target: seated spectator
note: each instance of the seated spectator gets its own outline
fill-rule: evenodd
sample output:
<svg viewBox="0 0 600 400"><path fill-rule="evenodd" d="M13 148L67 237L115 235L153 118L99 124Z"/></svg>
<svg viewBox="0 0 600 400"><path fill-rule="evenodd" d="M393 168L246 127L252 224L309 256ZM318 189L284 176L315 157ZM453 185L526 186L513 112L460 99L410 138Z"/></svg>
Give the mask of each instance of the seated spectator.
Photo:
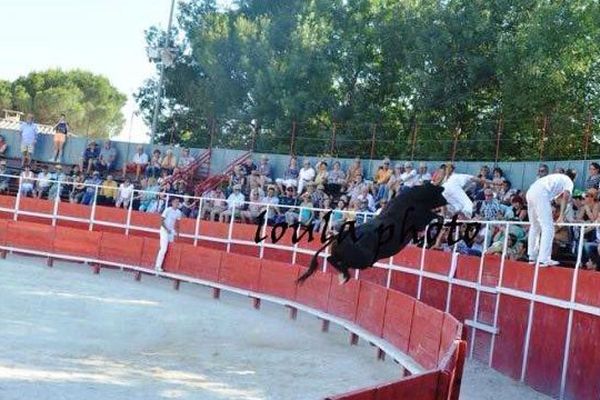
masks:
<svg viewBox="0 0 600 400"><path fill-rule="evenodd" d="M5 158L7 155L8 145L5 140L4 136L0 135L0 159L3 158Z"/></svg>
<svg viewBox="0 0 600 400"><path fill-rule="evenodd" d="M63 171L62 165L59 164L55 166L55 172L53 178L54 182L52 182L50 188L48 192L48 199L53 200L61 197L63 193L68 192L69 187L67 183L68 181L68 177Z"/></svg>
<svg viewBox="0 0 600 400"><path fill-rule="evenodd" d="M112 145L110 140L106 140L96 162L96 170L102 175L110 172L114 168L116 164L117 150Z"/></svg>
<svg viewBox="0 0 600 400"><path fill-rule="evenodd" d="M360 174L361 178L363 175L363 170L360 158L356 157L354 160L350 167L349 167L346 176L347 174L347 185L349 186L354 182L355 182L357 176Z"/></svg>
<svg viewBox="0 0 600 400"><path fill-rule="evenodd" d="M85 181L86 186L84 195L81 200L81 204L87 205L91 205L95 200L96 192L97 194L96 188L98 187L98 194L100 189L98 186L102 184L102 180L98 171L93 171L92 175L87 179Z"/></svg>
<svg viewBox="0 0 600 400"><path fill-rule="evenodd" d="M286 189L279 198L279 202L277 222L286 222L289 224L293 224L298 220L299 210L294 207L299 205L299 201L296 195L295 191L295 187L290 185Z"/></svg>
<svg viewBox="0 0 600 400"><path fill-rule="evenodd" d="M277 214L277 206L279 203L279 199L276 193L276 189L274 185L269 185L267 189L267 193L265 197L260 201L263 205L260 211L262 212L267 209L266 218L269 223L275 223Z"/></svg>
<svg viewBox="0 0 600 400"><path fill-rule="evenodd" d="M478 202L476 208L475 212L482 220L489 221L497 220L498 215L502 210L500 202L494 197L494 192L490 189L484 189L484 200Z"/></svg>
<svg viewBox="0 0 600 400"><path fill-rule="evenodd" d="M33 196L35 178L34 174L31 169L28 163L23 166L23 170L20 175L21 179L20 190L22 196Z"/></svg>
<svg viewBox="0 0 600 400"><path fill-rule="evenodd" d="M227 204L225 200L226 198L222 187L218 185L218 187L203 195L202 197L206 197L202 206L202 218L208 217L210 221L214 221L216 217L218 217L221 212L227 210Z"/></svg>
<svg viewBox="0 0 600 400"><path fill-rule="evenodd" d="M235 165L233 170L229 178L229 182L228 191L233 192L233 186L238 185L240 186L242 193L249 193L249 187L246 181L247 181L242 169L239 165ZM260 180L260 179L256 174L255 176Z"/></svg>
<svg viewBox="0 0 600 400"><path fill-rule="evenodd" d="M5 160L0 160L0 194L4 194L8 192L9 188L10 179L9 172L7 169Z"/></svg>
<svg viewBox="0 0 600 400"><path fill-rule="evenodd" d="M99 193L98 199L98 203L104 205L111 205L115 204L117 198L118 190L118 183L114 180L112 175L108 175L106 179L102 182L102 186Z"/></svg>
<svg viewBox="0 0 600 400"><path fill-rule="evenodd" d="M184 169L194 162L194 158L190 154L190 149L188 148L183 148L180 155L177 165L178 168L183 170Z"/></svg>
<svg viewBox="0 0 600 400"><path fill-rule="evenodd" d="M331 215L330 224L332 231L339 232L339 230L346 219L345 211L346 207L346 204L342 199L338 200L336 208L333 211Z"/></svg>
<svg viewBox="0 0 600 400"><path fill-rule="evenodd" d="M47 166L43 166L41 171L37 174L36 189L36 198L40 199L48 194L49 189L51 185L52 176L49 172Z"/></svg>
<svg viewBox="0 0 600 400"><path fill-rule="evenodd" d="M581 222L592 221L596 221L600 215L600 203L598 200L598 189L588 189L585 193L582 205L578 208L576 216L576 220Z"/></svg>
<svg viewBox="0 0 600 400"><path fill-rule="evenodd" d="M300 208L298 220L302 225L309 226L312 224L314 218L314 214L312 209L314 206L311 201L308 193L305 193L301 198Z"/></svg>
<svg viewBox="0 0 600 400"><path fill-rule="evenodd" d="M84 151L82 156L80 168L83 172L85 170L88 175L92 169L92 167L96 164L100 154L100 150L97 145L95 141L92 140L88 145Z"/></svg>
<svg viewBox="0 0 600 400"><path fill-rule="evenodd" d="M325 186L322 184L317 184L315 187L314 183L309 186L312 190L316 188L311 194L311 201L313 204L315 208L323 208L325 207L324 202L325 204L325 200L329 199L329 197L325 192Z"/></svg>
<svg viewBox="0 0 600 400"><path fill-rule="evenodd" d="M377 192L376 201L383 199L389 199L395 197L395 195L399 193L402 183L401 177L403 173L404 169L401 163L396 163L393 169L392 174L387 184L379 187Z"/></svg>
<svg viewBox="0 0 600 400"><path fill-rule="evenodd" d="M247 158L241 166L243 171L246 176L250 175L253 172L251 171L257 170L257 166L256 165L251 158Z"/></svg>
<svg viewBox="0 0 600 400"><path fill-rule="evenodd" d="M86 189L84 182L84 178L82 174L76 175L73 179L73 183L71 186L71 190L69 194L69 198L70 202L76 204L80 203L82 199Z"/></svg>
<svg viewBox="0 0 600 400"><path fill-rule="evenodd" d="M298 182L299 170L297 163L297 159L294 155L290 159L288 167L284 175L284 178L277 178L275 181L278 187L280 193L284 193L286 188L291 186L296 187L298 186Z"/></svg>
<svg viewBox="0 0 600 400"><path fill-rule="evenodd" d="M596 163L597 162L592 162L588 167L588 176L585 182L585 189L600 189L600 164Z"/></svg>
<svg viewBox="0 0 600 400"><path fill-rule="evenodd" d="M500 255L503 253L504 245L504 239L503 235L496 239L493 243L487 250L485 254L493 254ZM514 257L517 253L517 242L518 244L517 238L514 234L510 233L509 234L507 242L507 247L506 254L508 258Z"/></svg>
<svg viewBox="0 0 600 400"><path fill-rule="evenodd" d="M430 173L427 170L427 165L423 162L422 161L419 165L417 173L415 185L422 185L426 183L431 181L432 177Z"/></svg>
<svg viewBox="0 0 600 400"><path fill-rule="evenodd" d="M348 189L347 193L351 200L356 200L358 197L363 191L364 187L368 187L367 183L363 181L363 177L362 174L357 174L356 173L354 182L352 182L348 188Z"/></svg>
<svg viewBox="0 0 600 400"><path fill-rule="evenodd" d="M167 149L165 156L162 158L161 163L161 168L163 171L167 171L168 175L172 175L174 170L177 166L177 159L172 149Z"/></svg>
<svg viewBox="0 0 600 400"><path fill-rule="evenodd" d="M250 202L246 210L242 210L240 213L241 221L245 223L254 223L260 213L260 207L261 209L260 200L261 199L259 189L252 189L250 192Z"/></svg>
<svg viewBox="0 0 600 400"><path fill-rule="evenodd" d="M371 211L369 209L369 201L365 197L359 196L356 203L357 204L356 213L356 225L358 226L365 223L373 217L370 215Z"/></svg>
<svg viewBox="0 0 600 400"><path fill-rule="evenodd" d="M519 192L517 189L513 189L510 181L505 178L503 178L501 187L497 195L501 203L506 204L511 204L511 199L515 196L519 194Z"/></svg>
<svg viewBox="0 0 600 400"><path fill-rule="evenodd" d="M341 169L341 165L339 161L334 161L332 169L329 173L328 182L326 186L327 192L332 194L335 198L340 193L345 190L347 182L346 176L345 172Z"/></svg>
<svg viewBox="0 0 600 400"><path fill-rule="evenodd" d="M157 178L161 175L162 165L161 153L159 149L155 149L152 154L150 161L146 169L145 174L148 179L150 177Z"/></svg>
<svg viewBox="0 0 600 400"><path fill-rule="evenodd" d="M254 175L254 171L247 179L248 183L249 191L257 190L259 193L259 198L262 199L265 195L266 194L263 188L260 184L260 178L257 174L255 179L253 179Z"/></svg>
<svg viewBox="0 0 600 400"><path fill-rule="evenodd" d="M386 185L391 177L393 171L390 167L390 160L386 157L383 161L382 165L378 169L374 177L373 181L378 185Z"/></svg>
<svg viewBox="0 0 600 400"><path fill-rule="evenodd" d="M313 182L316 175L315 171L312 167L309 159L305 159L303 162L303 167L299 170L298 189L296 193L301 194L306 186L309 182Z"/></svg>
<svg viewBox="0 0 600 400"><path fill-rule="evenodd" d="M262 155L261 157L261 161L258 167L259 174L261 177L263 185L272 183L273 182L272 175L272 168L266 155Z"/></svg>
<svg viewBox="0 0 600 400"><path fill-rule="evenodd" d="M325 217L331 210L331 198L326 198L323 203L322 209L318 211L313 223L315 232L322 233L326 226L326 222Z"/></svg>
<svg viewBox="0 0 600 400"><path fill-rule="evenodd" d="M245 202L245 197L241 191L241 185L237 184L233 186L233 193L230 194L227 199L227 209L221 212L219 216L219 222L228 222L231 217L235 218L240 216L240 212L241 212L244 206Z"/></svg>
<svg viewBox="0 0 600 400"><path fill-rule="evenodd" d="M136 172L135 180L138 181L140 177L141 172L144 172L149 162L147 154L143 150L143 146L139 144L136 148L136 153L132 157L132 163L124 163L124 165L122 173L122 177L125 178L127 172Z"/></svg>
<svg viewBox="0 0 600 400"><path fill-rule="evenodd" d="M572 250L573 249L572 242L572 234L571 229L567 226L563 226L555 225L555 233L552 245L552 258L560 262L564 265L566 264L573 265L576 258ZM553 204L553 220L557 222L561 213L559 204Z"/></svg>
<svg viewBox="0 0 600 400"><path fill-rule="evenodd" d="M474 180L464 189L468 196L474 199L480 200L482 199L482 195L488 181L492 181L493 176L489 169L488 165L483 165L480 169L479 173L477 176L478 180Z"/></svg>
<svg viewBox="0 0 600 400"><path fill-rule="evenodd" d="M180 210L183 215L187 218L196 218L197 216L197 206L198 202L197 201L192 199L189 194L184 194L183 197L183 201L180 206Z"/></svg>
<svg viewBox="0 0 600 400"><path fill-rule="evenodd" d="M318 185L326 185L328 182L329 173L327 168L328 164L324 161L320 161L317 165L317 169L315 178L314 182Z"/></svg>
<svg viewBox="0 0 600 400"><path fill-rule="evenodd" d="M156 184L156 180L153 178L147 179L142 177L140 184L139 191L134 194L133 201L137 203L134 206L138 205L137 206L138 211L145 212L151 212L148 209L150 205L155 198L159 190L159 186Z"/></svg>
<svg viewBox="0 0 600 400"><path fill-rule="evenodd" d="M524 199L520 196L514 196L511 201L511 203L513 211L513 215L515 219L526 222L528 221L527 208L524 203Z"/></svg>
<svg viewBox="0 0 600 400"><path fill-rule="evenodd" d="M386 198L382 198L376 204L375 215L378 215L386 208L388 204L388 200Z"/></svg>
<svg viewBox="0 0 600 400"><path fill-rule="evenodd" d="M418 180L417 171L413 167L412 162L406 162L404 165L404 173L400 177L401 182L403 188L411 188L416 184Z"/></svg>
<svg viewBox="0 0 600 400"><path fill-rule="evenodd" d="M176 180L173 184L173 193L177 195L182 196L186 194L187 192L187 186L185 181L181 180Z"/></svg>
<svg viewBox="0 0 600 400"><path fill-rule="evenodd" d="M117 199L115 203L115 207L120 208L121 206L124 208L128 208L131 201L132 201L134 192L134 186L130 179L126 178L124 182L120 184L117 195Z"/></svg>

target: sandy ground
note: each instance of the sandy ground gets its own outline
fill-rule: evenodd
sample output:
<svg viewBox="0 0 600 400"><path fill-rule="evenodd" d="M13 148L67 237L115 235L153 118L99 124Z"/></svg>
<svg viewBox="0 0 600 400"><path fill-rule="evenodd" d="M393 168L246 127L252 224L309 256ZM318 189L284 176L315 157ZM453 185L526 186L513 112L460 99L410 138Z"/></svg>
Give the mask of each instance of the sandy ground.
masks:
<svg viewBox="0 0 600 400"><path fill-rule="evenodd" d="M276 400L315 399L396 378L400 367L391 361L376 361L375 349L362 341L355 347L348 346L348 333L332 325L329 334L321 334L319 320L301 313L297 322L289 321L285 308L264 303L260 312L252 309L249 300L240 296L223 293L221 301L213 301L210 290L193 285L182 284L180 292L173 292L170 281L144 276L141 283L133 281L133 274L103 269L98 277L83 265L57 262L54 268L47 268L41 259L9 255L8 259L0 262L0 399L79 400L134 399L219 399ZM548 399L479 364L468 363L461 399L541 399Z"/></svg>

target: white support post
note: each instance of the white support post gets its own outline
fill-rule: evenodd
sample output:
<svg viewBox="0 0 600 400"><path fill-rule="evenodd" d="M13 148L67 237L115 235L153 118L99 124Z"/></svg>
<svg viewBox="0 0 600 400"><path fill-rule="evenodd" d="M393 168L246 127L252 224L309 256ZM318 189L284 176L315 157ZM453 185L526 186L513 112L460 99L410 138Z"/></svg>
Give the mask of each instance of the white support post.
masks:
<svg viewBox="0 0 600 400"><path fill-rule="evenodd" d="M125 233L126 235L130 235L129 234L131 223L132 212L133 204L133 199L135 192L135 190L132 192L131 199L129 202L127 216L126 220Z"/></svg>
<svg viewBox="0 0 600 400"><path fill-rule="evenodd" d="M94 195L91 212L89 226L89 231L92 231L93 229L94 222L95 218L97 203L98 187L96 184L94 191Z"/></svg>
<svg viewBox="0 0 600 400"><path fill-rule="evenodd" d="M199 234L201 215L202 217L203 202L203 198L199 198L199 206L198 213L195 224L194 237L194 241L192 245L197 246Z"/></svg>
<svg viewBox="0 0 600 400"><path fill-rule="evenodd" d="M560 400L564 399L565 392L569 358L569 351L571 340L573 317L574 312L573 308L575 304L577 286L580 268L581 268L585 226L582 225L580 228L577 259L573 276L570 299L569 315L567 325L567 331L565 340L563 360L561 373Z"/></svg>
<svg viewBox="0 0 600 400"><path fill-rule="evenodd" d="M261 237L264 237L266 234L268 217L269 213L269 204L267 204L266 209L264 221L263 220L263 225L261 231ZM266 238L260 242L260 250L259 254L261 260L264 256L264 242L268 239Z"/></svg>
<svg viewBox="0 0 600 400"><path fill-rule="evenodd" d="M499 278L497 287L502 289L503 279L504 267L508 243L509 231L510 226L508 222L505 225L505 234L503 244L502 255L499 274ZM496 293L496 298L494 314L493 327L494 329L498 329L497 328L499 309L500 297L500 293ZM488 362L489 367L492 367L493 356L495 344L496 335L492 335L492 339L490 349L489 364Z"/></svg>
<svg viewBox="0 0 600 400"><path fill-rule="evenodd" d="M420 262L418 283L417 294L417 299L420 300L421 298L422 286L423 276L425 257L427 246L428 232L429 226L428 224L425 228L424 235L423 247L422 248Z"/></svg>
<svg viewBox="0 0 600 400"><path fill-rule="evenodd" d="M57 183L58 187L56 195L54 199L53 210L52 222L52 226L56 226L57 222L58 212L58 208L60 200L61 187L61 183L59 180Z"/></svg>
<svg viewBox="0 0 600 400"><path fill-rule="evenodd" d="M478 322L479 307L481 291L480 288L482 283L483 269L485 258L486 250L487 252L488 235L491 229L490 225L487 221L485 224L484 239L484 244L482 250L482 254L480 259L477 282L477 286L476 295L473 318L473 322ZM469 354L469 358L473 357L475 337L476 337L476 327L472 327L471 332L471 337Z"/></svg>
<svg viewBox="0 0 600 400"><path fill-rule="evenodd" d="M15 207L14 211L13 220L16 221L18 220L18 213L20 204L20 200L22 195L22 178L23 177L19 176L18 181L18 189L16 198L15 203Z"/></svg>
<svg viewBox="0 0 600 400"><path fill-rule="evenodd" d="M452 286L453 288L452 280L455 274L457 266L459 253L457 253L458 240L460 237L460 233L459 229L455 229L455 235L454 240L456 241L452 248L451 263L448 274L448 283L446 305L445 312L449 313L450 309L450 305L452 292Z"/></svg>
<svg viewBox="0 0 600 400"><path fill-rule="evenodd" d="M391 268L393 264L393 257L392 255L389 259L388 267L388 271L386 283L386 287L388 290L391 286L392 274L392 268Z"/></svg>
<svg viewBox="0 0 600 400"><path fill-rule="evenodd" d="M227 253L229 253L230 252L232 236L233 228L233 226L235 218L236 204L234 203L232 207L231 212L229 227L228 232L227 249Z"/></svg>

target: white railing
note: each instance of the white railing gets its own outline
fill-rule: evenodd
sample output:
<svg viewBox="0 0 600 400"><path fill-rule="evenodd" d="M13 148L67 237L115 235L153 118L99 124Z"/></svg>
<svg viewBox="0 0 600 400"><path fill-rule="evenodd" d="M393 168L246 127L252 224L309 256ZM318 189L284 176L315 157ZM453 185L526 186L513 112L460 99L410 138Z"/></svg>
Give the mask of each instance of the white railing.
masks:
<svg viewBox="0 0 600 400"><path fill-rule="evenodd" d="M520 377L522 382L526 375L534 309L534 302L555 306L569 311L567 332L565 341L561 385L561 398L564 398L574 310L600 317L600 308L576 302L577 285L581 269L586 227L600 227L598 223L561 223L555 225L571 227L579 231L576 260L570 294L569 301L537 294L537 286L540 270L539 259L532 267L534 271L532 291L524 291L503 286L506 255L508 247L509 229L512 225L526 226L530 223L519 221L485 221L459 220L458 223L481 223L484 230L483 247L476 282L455 278L455 273L460 255L457 250L457 242L452 247L451 263L448 274L443 274L425 270L427 250L426 246L422 246L418 269L394 264L392 256L387 263L376 262L374 267L387 270L386 287L390 288L392 271L396 271L418 276L417 299L421 300L422 296L423 279L428 278L447 283L446 312L450 308L453 285L474 289L476 293L473 320L465 322L471 329L470 357L473 356L475 336L478 329L492 334L489 364L492 366L496 334L498 330L498 318L500 295L509 295L530 301L529 307L522 366ZM154 232L158 237L159 227L136 226L132 224L133 200L129 201L125 222L121 223L100 220L96 217L98 194L104 186L84 184L94 190L93 200L88 218L79 218L60 214L60 190L62 185L70 185L74 182L48 181L58 185L57 197L47 200L54 202L51 213L23 210L21 206L23 177L0 174L0 176L18 180L19 188L13 207L0 207L0 212L13 213L13 219L17 220L20 215L51 219L53 225L62 220L78 222L88 225L88 230L93 230L95 225L122 228L126 234L136 231ZM265 249L277 249L291 252L291 258L294 263L298 254L313 255L315 250L302 247L302 243L295 243L291 246L271 242L267 239L257 243L253 240L234 239L236 205L232 206L226 238L206 235L202 231L202 217L207 202L221 202L226 205L226 199L186 196L193 201L198 201L198 214L195 220L193 233L180 233L181 237L191 239L196 246L200 240L223 243L229 253L232 244L259 246L259 258L264 258ZM494 286L483 284L484 256L490 244L490 234L495 226L505 232L499 269L498 283ZM497 295L492 326L478 322L482 293ZM253 202L244 202L244 206L259 205L263 207L267 214L275 208L297 209L299 216L302 210L309 210L314 213L332 211L310 207L277 205ZM167 207L171 196L183 197L185 196L141 190L134 190L131 198L147 193L157 197L163 196ZM361 218L365 221L375 214L367 212L354 212L356 219ZM262 238L267 234L267 217L260 228ZM325 259L329 254L327 248L320 255ZM336 210L346 215L352 212L342 210ZM360 277L360 271L356 270L356 278ZM328 263L323 262L325 270ZM36 177L31 181L40 181ZM425 231L426 238L429 227ZM300 229L299 225L294 229Z"/></svg>

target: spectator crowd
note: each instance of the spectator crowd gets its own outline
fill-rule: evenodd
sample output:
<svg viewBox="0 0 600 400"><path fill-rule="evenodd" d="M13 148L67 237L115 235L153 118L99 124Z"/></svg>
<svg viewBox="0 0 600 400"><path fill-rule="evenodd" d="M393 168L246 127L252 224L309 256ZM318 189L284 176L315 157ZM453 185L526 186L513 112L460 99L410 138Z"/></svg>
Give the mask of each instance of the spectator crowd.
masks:
<svg viewBox="0 0 600 400"><path fill-rule="evenodd" d="M184 217L227 222L233 217L242 222L256 223L263 210L269 224L299 222L318 232L325 228L325 215L331 210L329 227L336 231L348 220L360 225L381 212L393 197L404 190L423 183L443 184L449 181L455 168L445 164L430 172L424 163L393 163L387 157L381 162L373 176L366 176L362 160L357 157L347 169L343 169L339 161L320 160L314 166L308 158L300 160L292 155L283 174L276 176L268 157L263 155L257 164L251 158L235 166L227 181L200 195L204 198L201 209L199 199L194 196L193 174L182 173L195 161L188 149L183 149L178 158L170 148L163 153L157 148L147 155L141 145L119 171L115 170L119 154L109 140L101 144L91 141L83 153L79 165L68 166L58 163L65 137L55 142L54 163L37 167L31 160L37 131L30 117L22 126L22 171L9 170L4 159L0 160L0 194L10 192L12 175L20 175L20 195L90 205L95 201L99 205L131 208L148 213L161 213L168 205L168 197L181 197L180 210ZM461 183L465 195L472 204L472 211L458 217L477 221L506 221L529 222L524 188L514 188L501 169L482 166L477 176L470 176ZM591 162L583 189L575 190L562 216L558 204L553 205L554 221L600 223L600 203L599 198L600 164ZM448 244L449 229L443 228L432 247L441 251L452 251L454 245L459 253L473 255L502 253L506 231L505 224L499 223L481 231L470 247L461 241L453 245ZM555 226L552 255L564 265L575 264L580 228ZM513 260L527 261L527 225L509 224L506 255ZM600 230L589 226L584 232L583 260L586 268L596 269L600 267ZM68 126L63 115L56 128L58 133L67 134ZM538 178L550 174L548 165L540 164ZM6 155L7 144L0 135L0 158ZM450 218L455 212L451 206L438 211Z"/></svg>

